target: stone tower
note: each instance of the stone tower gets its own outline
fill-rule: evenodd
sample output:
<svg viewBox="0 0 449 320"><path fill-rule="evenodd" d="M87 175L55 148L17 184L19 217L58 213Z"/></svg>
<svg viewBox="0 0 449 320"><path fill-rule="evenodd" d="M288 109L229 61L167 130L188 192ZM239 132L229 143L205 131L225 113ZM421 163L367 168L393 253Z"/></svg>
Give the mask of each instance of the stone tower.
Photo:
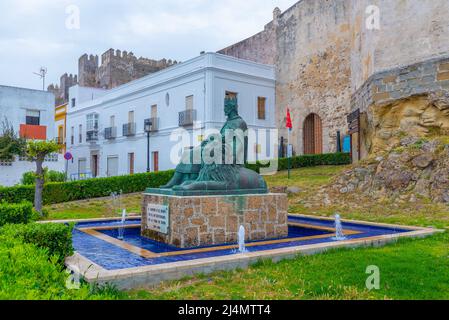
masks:
<svg viewBox="0 0 449 320"><path fill-rule="evenodd" d="M78 69L79 81L79 85L86 87L97 87L98 85L97 80L97 76L99 64L99 60L98 56L84 54L84 55L79 58Z"/></svg>

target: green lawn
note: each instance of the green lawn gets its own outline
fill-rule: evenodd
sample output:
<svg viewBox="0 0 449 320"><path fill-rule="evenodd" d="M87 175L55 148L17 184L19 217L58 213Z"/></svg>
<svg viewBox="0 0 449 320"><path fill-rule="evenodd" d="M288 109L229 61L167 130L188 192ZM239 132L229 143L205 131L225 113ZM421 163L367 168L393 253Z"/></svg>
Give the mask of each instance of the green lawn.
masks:
<svg viewBox="0 0 449 320"><path fill-rule="evenodd" d="M258 264L245 271L223 272L208 276L202 276L187 280L168 283L153 290L132 291L129 298L136 299L449 299L449 235L445 234L422 240L406 240L381 248L371 248L352 250L340 250L318 255L298 258L294 260L288 260L275 264L266 261ZM364 273L370 264L380 267L381 290L369 292L364 285L368 275Z"/></svg>
<svg viewBox="0 0 449 320"><path fill-rule="evenodd" d="M134 291L127 293L129 299L449 299L449 236L447 232L426 239L404 240L382 248L347 249L333 251L318 255L298 258L274 264L270 262L262 262L246 270L239 270L231 272L219 272L212 275L202 276L166 283L154 289ZM408 203L399 199L373 201L358 195L346 195L337 202L326 204L316 197L321 187L331 182L333 177L348 167L318 167L295 170L292 173L292 179L288 180L286 171L266 178L269 186L297 186L303 191L298 194L289 196L289 213L300 213L312 215L329 216L339 212L344 218L422 226L449 227L449 206L441 204L434 204L422 199L414 203ZM47 207L50 211L50 218L78 218L112 216L112 213L105 199ZM365 272L369 265L379 266L381 274L381 290L368 291L364 285L368 276ZM141 197L137 195L125 196L124 202L129 211L139 212Z"/></svg>
<svg viewBox="0 0 449 320"><path fill-rule="evenodd" d="M72 202L47 206L45 208L48 212L48 216L45 220L81 219L116 217L122 216L118 209L114 210L112 206L112 202L111 198L102 198L100 199L95 199ZM139 214L141 210L141 202L142 198L141 194L122 195L122 206L127 209L128 214Z"/></svg>

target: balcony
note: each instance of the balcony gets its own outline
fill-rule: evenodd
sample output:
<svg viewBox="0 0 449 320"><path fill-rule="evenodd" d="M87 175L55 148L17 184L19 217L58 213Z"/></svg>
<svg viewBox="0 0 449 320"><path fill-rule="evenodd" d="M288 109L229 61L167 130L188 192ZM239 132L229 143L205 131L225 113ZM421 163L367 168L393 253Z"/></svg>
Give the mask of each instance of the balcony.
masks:
<svg viewBox="0 0 449 320"><path fill-rule="evenodd" d="M151 124L149 132L155 132L159 131L159 118L155 117L156 118L152 118L146 119L144 120L144 124L145 132L147 131L146 127L148 122L152 123Z"/></svg>
<svg viewBox="0 0 449 320"><path fill-rule="evenodd" d="M91 130L86 132L86 142L94 142L98 141L98 130Z"/></svg>
<svg viewBox="0 0 449 320"><path fill-rule="evenodd" d="M128 123L123 125L123 136L129 137L131 136L135 136L136 132L136 123Z"/></svg>
<svg viewBox="0 0 449 320"><path fill-rule="evenodd" d="M197 116L196 110L185 110L187 111L180 112L179 115L179 126L181 127L192 126L196 120L196 116Z"/></svg>
<svg viewBox="0 0 449 320"><path fill-rule="evenodd" d="M104 133L105 139L110 140L115 139L117 136L117 127L110 127L105 129Z"/></svg>
<svg viewBox="0 0 449 320"><path fill-rule="evenodd" d="M20 127L20 137L22 138L36 140L46 140L47 138L47 127L45 126L35 125L31 125L21 124Z"/></svg>

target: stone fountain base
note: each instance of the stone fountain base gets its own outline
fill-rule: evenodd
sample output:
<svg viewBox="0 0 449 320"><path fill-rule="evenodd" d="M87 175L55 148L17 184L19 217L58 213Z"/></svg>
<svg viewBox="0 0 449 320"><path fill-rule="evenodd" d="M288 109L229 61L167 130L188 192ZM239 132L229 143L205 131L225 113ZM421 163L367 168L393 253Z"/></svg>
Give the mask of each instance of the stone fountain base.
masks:
<svg viewBox="0 0 449 320"><path fill-rule="evenodd" d="M141 232L144 237L181 248L187 248L234 243L238 242L238 230L241 225L245 226L246 241L265 240L283 238L288 236L287 209L287 194L218 195L208 196L179 196L145 193L143 201L142 214L142 227Z"/></svg>

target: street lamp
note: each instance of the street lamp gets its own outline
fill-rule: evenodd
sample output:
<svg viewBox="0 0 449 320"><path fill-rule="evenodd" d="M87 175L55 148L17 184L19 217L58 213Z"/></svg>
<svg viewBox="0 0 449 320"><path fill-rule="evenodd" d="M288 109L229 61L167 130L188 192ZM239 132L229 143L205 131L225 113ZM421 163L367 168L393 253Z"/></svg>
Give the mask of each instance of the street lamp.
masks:
<svg viewBox="0 0 449 320"><path fill-rule="evenodd" d="M147 170L148 174L151 170L150 165L150 135L152 127L152 123L151 119L146 119L144 122L144 131L146 132L147 136Z"/></svg>

